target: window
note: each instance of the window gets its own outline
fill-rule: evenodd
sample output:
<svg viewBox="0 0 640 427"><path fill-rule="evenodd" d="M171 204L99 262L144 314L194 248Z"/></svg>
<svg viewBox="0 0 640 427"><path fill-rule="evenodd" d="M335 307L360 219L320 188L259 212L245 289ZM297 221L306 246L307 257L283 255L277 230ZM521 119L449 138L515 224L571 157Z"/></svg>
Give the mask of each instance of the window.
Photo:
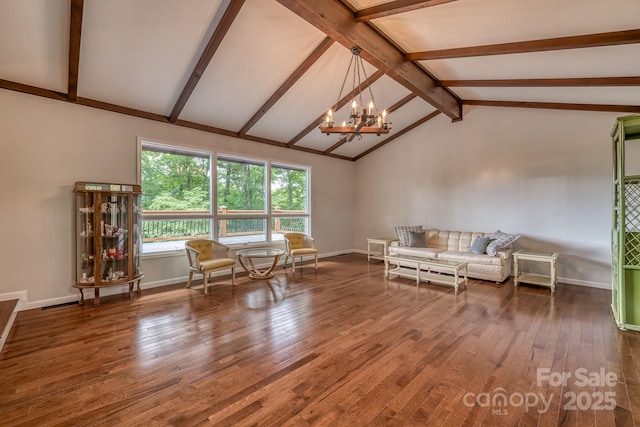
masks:
<svg viewBox="0 0 640 427"><path fill-rule="evenodd" d="M143 215L142 229L143 233L143 253L158 252L183 249L185 240L195 238L209 237L211 233L211 187L210 183L211 169L211 154L192 151L181 150L177 148L143 142L140 157L140 169L143 194L141 204Z"/></svg>
<svg viewBox="0 0 640 427"><path fill-rule="evenodd" d="M217 211L218 215L217 240L227 244L257 242L267 242L266 209L265 172L267 168L266 163L219 156L217 160Z"/></svg>
<svg viewBox="0 0 640 427"><path fill-rule="evenodd" d="M282 240L284 233L293 231L306 233L308 229L308 174L306 169L288 166L273 164L271 168L271 180L272 222L271 227L273 240Z"/></svg>
<svg viewBox="0 0 640 427"><path fill-rule="evenodd" d="M144 141L140 142L140 178L142 186L143 254L182 250L186 240L197 238L212 238L228 245L266 244L283 239L282 234L289 231L309 232L309 168L241 157L192 150Z"/></svg>

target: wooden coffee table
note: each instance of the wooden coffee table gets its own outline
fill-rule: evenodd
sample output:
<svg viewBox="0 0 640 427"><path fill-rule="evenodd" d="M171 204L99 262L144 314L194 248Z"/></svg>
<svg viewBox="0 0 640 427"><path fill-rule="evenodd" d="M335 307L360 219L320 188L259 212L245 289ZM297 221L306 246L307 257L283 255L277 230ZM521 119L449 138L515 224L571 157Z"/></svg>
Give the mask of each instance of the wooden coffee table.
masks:
<svg viewBox="0 0 640 427"><path fill-rule="evenodd" d="M456 294L461 285L467 286L467 263L441 260L402 255L389 255L385 257L385 277L389 278L389 274L394 274L401 277L416 279L416 286L419 286L419 282L422 280L435 283L453 286ZM396 264L395 268L389 270L389 264Z"/></svg>
<svg viewBox="0 0 640 427"><path fill-rule="evenodd" d="M236 252L240 265L249 273L249 277L253 279L264 279L273 277L273 271L281 256L285 254L284 249L274 248L256 248L254 249L247 249L239 250ZM260 269L255 265L254 260L271 260L271 264L265 269Z"/></svg>

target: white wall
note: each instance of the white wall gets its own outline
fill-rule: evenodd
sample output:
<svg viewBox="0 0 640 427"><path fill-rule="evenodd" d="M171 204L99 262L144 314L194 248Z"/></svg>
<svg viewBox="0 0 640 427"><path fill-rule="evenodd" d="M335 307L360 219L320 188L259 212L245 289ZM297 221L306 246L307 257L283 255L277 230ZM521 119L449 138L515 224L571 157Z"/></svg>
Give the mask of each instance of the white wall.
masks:
<svg viewBox="0 0 640 427"><path fill-rule="evenodd" d="M0 178L1 182L0 249L0 295L28 291L28 308L75 300L78 294L74 287L74 210L72 192L74 181L136 182L136 140L138 136L170 143L183 143L192 147L311 165L313 229L321 255L366 248L366 236L393 235L395 224L418 224L441 229L491 231L498 229L523 235L515 247L560 251L559 274L566 282L602 286L610 283L611 154L609 133L618 114L479 107L465 109L465 120L454 124L442 115L354 163L188 129L0 89ZM144 287L175 281L187 275L184 254L167 257L143 259Z"/></svg>
<svg viewBox="0 0 640 427"><path fill-rule="evenodd" d="M481 107L465 108L464 121L453 123L442 114L413 131L356 162L357 186L355 248L366 249L366 237L395 234L394 226L421 224L430 229L491 232L497 229L522 235L515 247L559 252L559 281L603 287L611 287L610 242L612 191L611 144L610 133L616 117L626 114Z"/></svg>
<svg viewBox="0 0 640 427"><path fill-rule="evenodd" d="M72 286L74 279L74 202L72 190L76 181L136 183L136 145L138 136L153 140L186 145L193 147L312 166L312 231L321 255L351 250L353 241L355 185L355 163L223 136L4 90L0 90L0 198L2 205L0 220L0 267L2 274L0 281L0 296L28 290L28 308L76 300L79 294ZM187 275L186 256L179 254L173 256L144 258L142 264L145 275L142 286L173 282Z"/></svg>

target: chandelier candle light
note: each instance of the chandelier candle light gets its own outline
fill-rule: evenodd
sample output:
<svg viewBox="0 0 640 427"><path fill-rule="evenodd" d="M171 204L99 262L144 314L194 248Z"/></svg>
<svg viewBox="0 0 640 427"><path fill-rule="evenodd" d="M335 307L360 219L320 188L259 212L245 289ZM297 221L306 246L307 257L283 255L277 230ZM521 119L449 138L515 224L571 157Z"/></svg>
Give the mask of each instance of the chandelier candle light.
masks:
<svg viewBox="0 0 640 427"><path fill-rule="evenodd" d="M363 62L360 55L362 48L356 45L351 49L352 57L348 67L335 106L328 111L325 122L321 123L319 127L322 133L330 134L335 133L340 134L343 138L349 135L357 136L360 140L363 134L388 134L391 128L391 123L390 123L385 109L379 114L370 84L368 90L370 97L370 102L366 108L362 101L362 91L361 72L366 81L367 77ZM339 105L345 85L351 71L353 74L352 81L353 91L352 89L353 98L350 113L348 120L343 121L342 126L334 126L334 114L339 109Z"/></svg>

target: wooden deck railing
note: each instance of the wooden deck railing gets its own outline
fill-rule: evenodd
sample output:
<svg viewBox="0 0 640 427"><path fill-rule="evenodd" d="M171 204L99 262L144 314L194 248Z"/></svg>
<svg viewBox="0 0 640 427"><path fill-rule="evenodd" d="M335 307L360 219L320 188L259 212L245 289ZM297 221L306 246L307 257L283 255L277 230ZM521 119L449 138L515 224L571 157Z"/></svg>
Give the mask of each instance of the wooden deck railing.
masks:
<svg viewBox="0 0 640 427"><path fill-rule="evenodd" d="M167 218L167 215L201 214L206 215L209 211L190 210L188 211L142 211L144 219L142 226L143 234L143 242L182 240L186 238L205 238L211 235L210 218L184 219L186 218L175 219ZM219 237L261 234L266 232L266 219L251 216L264 216L264 210L230 210L223 206L218 211L218 215L238 215L247 216L247 218L239 218L219 219ZM304 217L289 217L274 216L272 232L279 233L293 231L304 232ZM298 215L306 213L301 210L283 210L276 206L273 213L279 215ZM155 215L159 219L154 219Z"/></svg>

